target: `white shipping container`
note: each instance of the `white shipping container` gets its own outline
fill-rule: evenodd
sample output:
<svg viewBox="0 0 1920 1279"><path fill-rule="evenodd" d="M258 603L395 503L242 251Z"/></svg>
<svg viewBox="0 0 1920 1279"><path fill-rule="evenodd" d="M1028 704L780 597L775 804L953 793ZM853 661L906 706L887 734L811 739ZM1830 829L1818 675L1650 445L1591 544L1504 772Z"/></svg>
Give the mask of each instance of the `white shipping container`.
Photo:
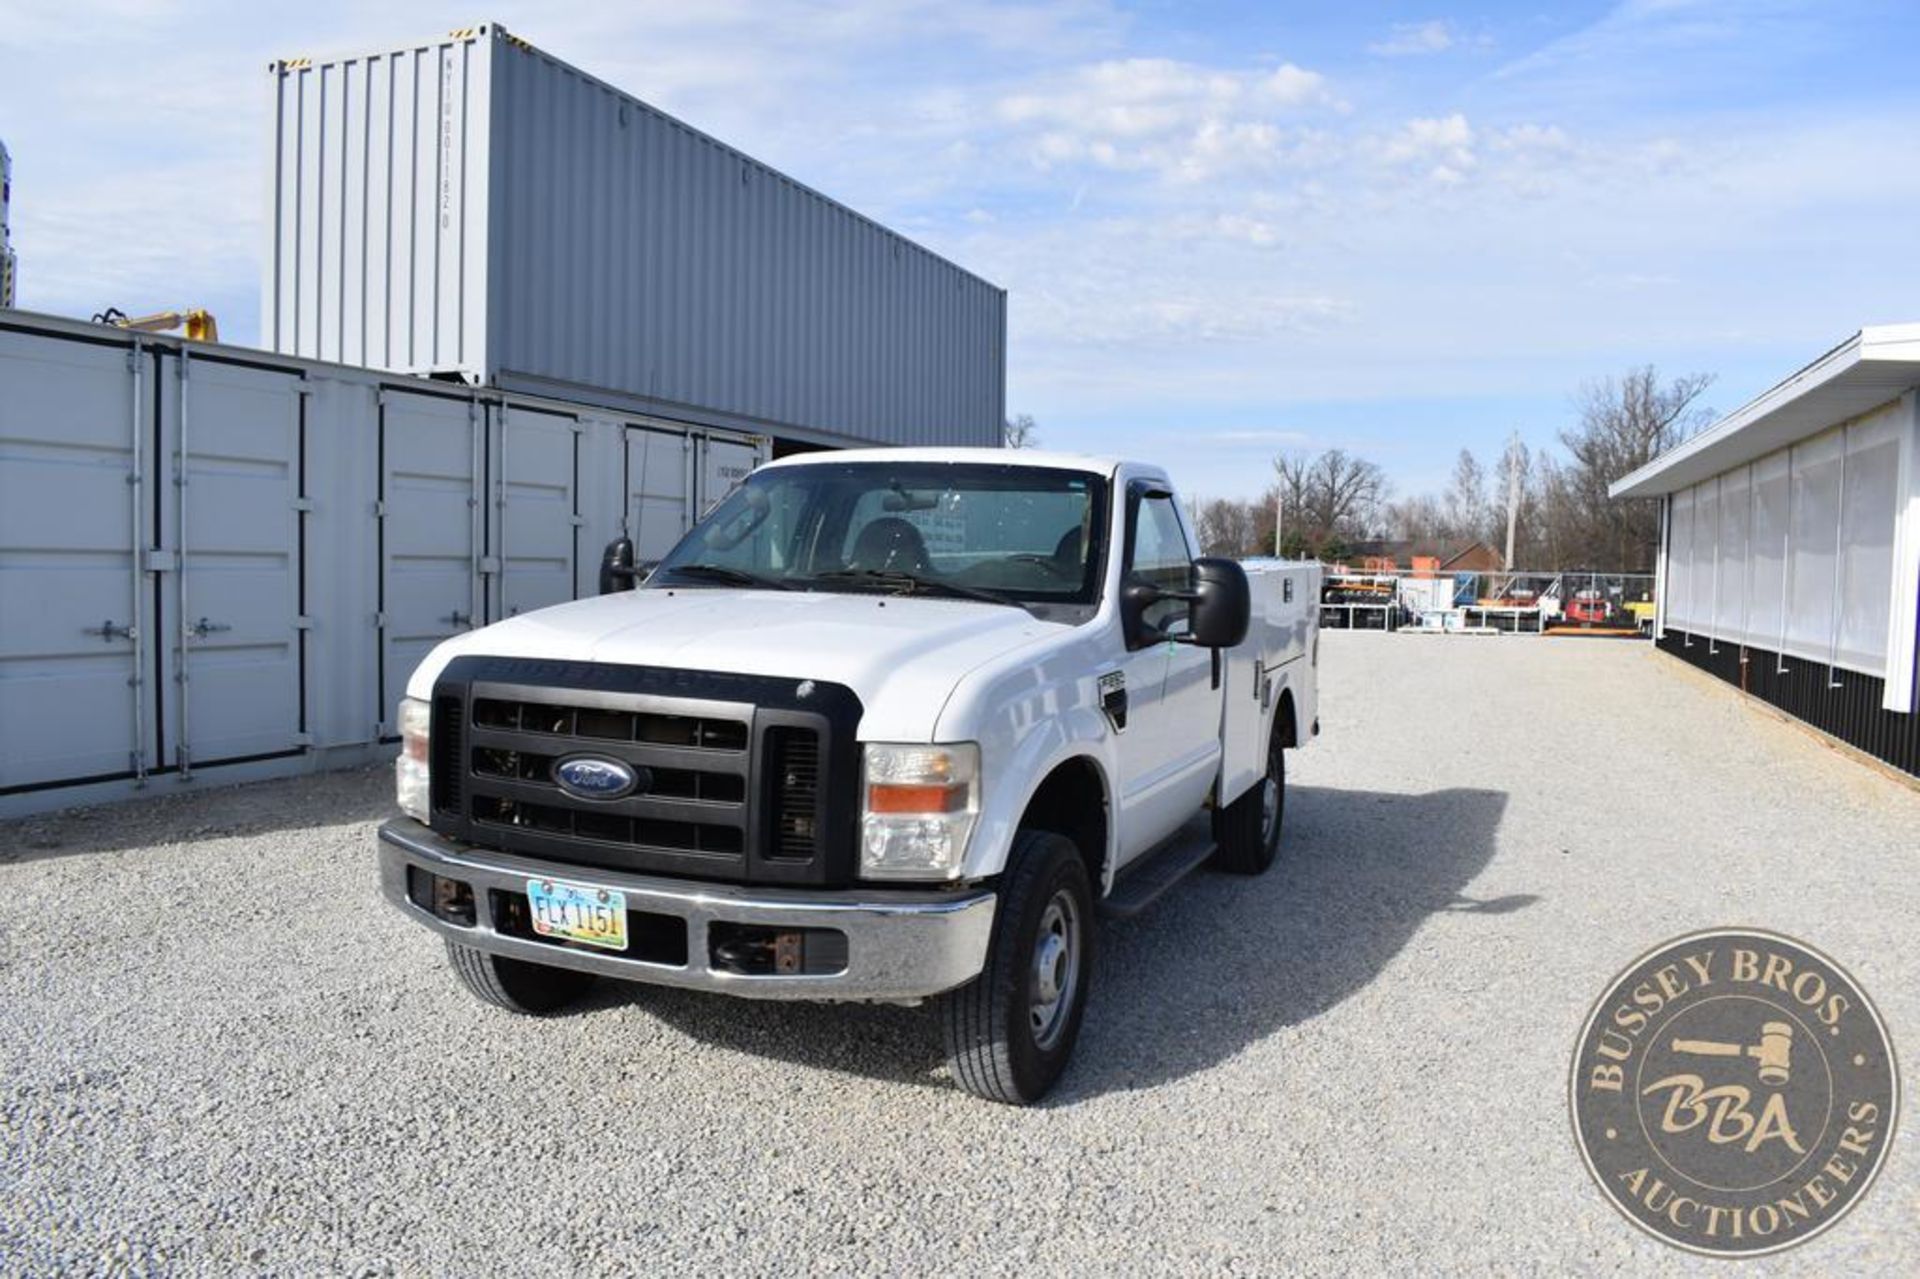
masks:
<svg viewBox="0 0 1920 1279"><path fill-rule="evenodd" d="M262 340L275 351L496 386L820 443L998 444L1004 418L1005 292L843 206L489 24L400 49L270 63L274 126Z"/></svg>
<svg viewBox="0 0 1920 1279"><path fill-rule="evenodd" d="M659 558L701 511L769 455L768 440L553 401L12 312L0 318L0 816L194 781L242 780L372 759L391 738L392 707L414 665L441 639L513 614L595 592L604 544L631 535L643 560Z"/></svg>

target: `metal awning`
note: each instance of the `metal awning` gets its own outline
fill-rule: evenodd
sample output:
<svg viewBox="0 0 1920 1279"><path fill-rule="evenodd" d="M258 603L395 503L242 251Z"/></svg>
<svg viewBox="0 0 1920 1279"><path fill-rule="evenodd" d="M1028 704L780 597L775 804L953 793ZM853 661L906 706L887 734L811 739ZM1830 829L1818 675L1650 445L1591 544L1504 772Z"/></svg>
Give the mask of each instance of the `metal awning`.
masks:
<svg viewBox="0 0 1920 1279"><path fill-rule="evenodd" d="M1609 491L1613 498L1655 497L1674 492L1778 450L1890 402L1920 384L1920 323L1868 327L1698 434L1614 483Z"/></svg>

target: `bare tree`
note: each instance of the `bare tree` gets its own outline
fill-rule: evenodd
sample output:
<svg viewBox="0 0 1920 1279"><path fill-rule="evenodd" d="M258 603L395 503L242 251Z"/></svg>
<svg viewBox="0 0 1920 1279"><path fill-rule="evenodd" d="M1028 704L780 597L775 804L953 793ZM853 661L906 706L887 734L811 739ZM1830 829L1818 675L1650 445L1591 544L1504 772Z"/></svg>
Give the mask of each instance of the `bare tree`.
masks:
<svg viewBox="0 0 1920 1279"><path fill-rule="evenodd" d="M1011 449L1036 447L1039 443L1035 419L1029 414L1020 414L1005 421L1004 425L1003 440L1004 446Z"/></svg>
<svg viewBox="0 0 1920 1279"><path fill-rule="evenodd" d="M1586 384L1576 402L1580 422L1559 436L1569 456L1564 461L1544 451L1535 452L1516 438L1508 443L1497 466L1490 468L1465 448L1460 451L1450 483L1442 496L1416 495L1384 507L1383 522L1393 535L1441 554L1475 538L1503 547L1512 477L1517 469L1519 497L1515 520L1514 563L1518 568L1552 570L1648 571L1657 552L1658 516L1653 504L1610 501L1608 485L1697 432L1714 414L1696 403L1713 378L1697 373L1663 383L1652 367L1642 367L1617 378ZM1289 508L1305 502L1312 490L1312 467L1290 458L1280 477L1301 493Z"/></svg>
<svg viewBox="0 0 1920 1279"><path fill-rule="evenodd" d="M1572 505L1582 518L1569 551L1587 561L1582 567L1601 566L1641 572L1652 568L1658 545L1658 511L1654 502L1611 502L1606 489L1614 482L1700 430L1714 415L1695 403L1714 379L1709 373L1683 375L1663 384L1652 365L1585 385L1578 400L1579 426L1560 434L1571 458L1563 476Z"/></svg>
<svg viewBox="0 0 1920 1279"><path fill-rule="evenodd" d="M1259 552L1260 548L1255 541L1255 504L1229 499L1213 499L1200 505L1195 528L1205 554L1236 557Z"/></svg>
<svg viewBox="0 0 1920 1279"><path fill-rule="evenodd" d="M1486 538L1489 533L1490 512L1484 470L1470 450L1462 447L1456 461L1452 482L1446 497L1445 511L1454 537L1464 540Z"/></svg>
<svg viewBox="0 0 1920 1279"><path fill-rule="evenodd" d="M1454 527L1439 499L1427 494L1419 494L1390 504L1385 510L1385 520L1388 537L1424 545L1435 545L1456 540Z"/></svg>
<svg viewBox="0 0 1920 1279"><path fill-rule="evenodd" d="M1282 454L1273 461L1285 502L1286 543L1290 548L1298 546L1313 554L1323 554L1350 541L1369 537L1378 530L1388 486L1380 466L1336 448L1314 455Z"/></svg>

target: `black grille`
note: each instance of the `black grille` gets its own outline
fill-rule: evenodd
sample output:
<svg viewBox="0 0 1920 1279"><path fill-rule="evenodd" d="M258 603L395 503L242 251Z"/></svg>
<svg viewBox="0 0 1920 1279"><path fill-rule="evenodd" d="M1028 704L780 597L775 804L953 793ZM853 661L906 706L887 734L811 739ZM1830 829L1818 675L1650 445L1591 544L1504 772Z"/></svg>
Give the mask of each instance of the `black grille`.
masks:
<svg viewBox="0 0 1920 1279"><path fill-rule="evenodd" d="M435 828L477 844L556 861L730 882L837 884L852 877L858 763L854 739L860 703L845 687L808 681L517 659L461 658L450 664L436 687L434 734ZM620 761L637 774L633 791L616 799L585 798L562 787L556 768L576 754Z"/></svg>
<svg viewBox="0 0 1920 1279"><path fill-rule="evenodd" d="M791 858L812 858L818 849L819 835L819 734L803 728L775 727L767 733L766 759L771 801L771 856Z"/></svg>
<svg viewBox="0 0 1920 1279"><path fill-rule="evenodd" d="M749 724L741 721L662 713L648 713L530 701L478 698L473 705L473 721L476 727L507 730L563 738L573 737L598 742L630 742L708 750L745 751L749 735Z"/></svg>
<svg viewBox="0 0 1920 1279"><path fill-rule="evenodd" d="M465 705L459 697L435 697L431 714L430 790L433 810L459 812L463 806L461 756L465 727Z"/></svg>

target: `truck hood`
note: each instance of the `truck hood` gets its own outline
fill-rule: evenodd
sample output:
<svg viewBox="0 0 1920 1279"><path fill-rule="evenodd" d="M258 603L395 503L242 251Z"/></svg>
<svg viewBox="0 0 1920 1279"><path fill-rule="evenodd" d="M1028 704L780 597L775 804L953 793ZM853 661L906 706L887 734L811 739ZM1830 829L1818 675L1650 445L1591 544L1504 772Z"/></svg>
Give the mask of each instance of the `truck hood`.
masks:
<svg viewBox="0 0 1920 1279"><path fill-rule="evenodd" d="M523 657L715 671L830 681L852 688L866 709L859 734L863 740L927 741L955 684L968 672L1006 652L1070 632L1065 624L1044 622L1017 608L965 601L890 595L703 588L629 591L584 599L517 616L446 641L431 652L409 679L409 696L425 698L447 662L464 655Z"/></svg>

